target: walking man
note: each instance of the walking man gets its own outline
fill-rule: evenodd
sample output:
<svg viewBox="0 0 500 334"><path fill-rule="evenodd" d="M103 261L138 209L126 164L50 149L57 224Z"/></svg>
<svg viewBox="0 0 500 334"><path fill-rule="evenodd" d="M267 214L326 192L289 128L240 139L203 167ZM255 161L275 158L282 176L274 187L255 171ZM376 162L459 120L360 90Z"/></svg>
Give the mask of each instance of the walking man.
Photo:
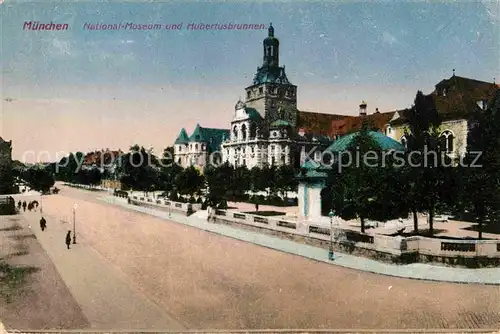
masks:
<svg viewBox="0 0 500 334"><path fill-rule="evenodd" d="M255 207L256 211L259 211L259 204L257 203L256 202Z"/></svg>
<svg viewBox="0 0 500 334"><path fill-rule="evenodd" d="M26 211L26 207L27 205L26 201L23 201L22 207L23 205L23 211Z"/></svg>
<svg viewBox="0 0 500 334"><path fill-rule="evenodd" d="M20 212L22 204L20 200L18 202L18 209Z"/></svg>
<svg viewBox="0 0 500 334"><path fill-rule="evenodd" d="M71 239L71 231L69 230L66 235L66 239L65 240L67 247L67 249L70 249Z"/></svg>
<svg viewBox="0 0 500 334"><path fill-rule="evenodd" d="M46 221L44 217L42 217L40 221L40 226L42 231L44 231L46 227Z"/></svg>

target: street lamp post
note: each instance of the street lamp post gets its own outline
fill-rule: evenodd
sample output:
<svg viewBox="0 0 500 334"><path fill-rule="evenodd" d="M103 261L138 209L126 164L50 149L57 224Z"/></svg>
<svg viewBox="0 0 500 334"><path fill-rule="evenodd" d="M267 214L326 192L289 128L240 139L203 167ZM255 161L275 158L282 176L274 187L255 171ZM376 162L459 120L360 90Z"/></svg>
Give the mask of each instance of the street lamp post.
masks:
<svg viewBox="0 0 500 334"><path fill-rule="evenodd" d="M75 218L76 214L77 204L75 203L73 207L73 244L76 244L76 220Z"/></svg>
<svg viewBox="0 0 500 334"><path fill-rule="evenodd" d="M331 226L330 233L330 241L329 254L328 256L329 260L334 260L333 243L333 219L335 215L335 212L332 210L331 209L329 213L330 223L330 228Z"/></svg>

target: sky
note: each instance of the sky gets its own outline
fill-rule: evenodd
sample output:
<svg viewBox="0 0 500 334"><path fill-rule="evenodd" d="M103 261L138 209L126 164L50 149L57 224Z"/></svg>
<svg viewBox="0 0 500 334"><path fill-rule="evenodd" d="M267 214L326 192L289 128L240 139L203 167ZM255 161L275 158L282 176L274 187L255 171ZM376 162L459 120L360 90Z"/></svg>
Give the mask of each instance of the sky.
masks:
<svg viewBox="0 0 500 334"><path fill-rule="evenodd" d="M360 101L366 100L369 114L377 108L382 112L410 107L418 89L429 94L438 82L451 76L454 68L457 75L488 81L500 82L500 0L465 2L365 2L357 1L299 2L237 1L213 2L175 1L150 3L132 2L35 2L6 0L0 5L1 35L1 73L2 93L0 137L13 141L13 158L29 162L57 160L68 152L100 150L104 148L128 150L133 144L152 147L157 155L173 143L182 127L191 133L197 125L229 129L238 97L245 97L244 88L251 85L256 69L262 62L262 41L267 35L267 27L271 21L280 42L280 64L285 65L288 79L298 87L298 106L299 110L351 115L357 114ZM183 30L101 31L84 29L86 23L183 24ZM266 24L265 30L186 30L188 23L229 23ZM24 22L68 23L67 31L41 31L23 30Z"/></svg>

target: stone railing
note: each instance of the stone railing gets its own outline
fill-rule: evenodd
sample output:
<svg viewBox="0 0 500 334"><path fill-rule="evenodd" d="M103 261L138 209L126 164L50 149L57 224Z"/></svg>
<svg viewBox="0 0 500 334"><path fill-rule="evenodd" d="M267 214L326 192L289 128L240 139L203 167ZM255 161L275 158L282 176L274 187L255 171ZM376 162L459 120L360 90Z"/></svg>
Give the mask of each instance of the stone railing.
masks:
<svg viewBox="0 0 500 334"><path fill-rule="evenodd" d="M252 228L256 228L283 236L290 235L300 236L299 241L324 247L330 244L331 239L336 247L346 248L351 252L356 251L364 254L368 254L375 258L387 258L395 262L411 262L428 261L449 263L474 267L478 258L486 265L500 266L500 240L464 240L429 238L417 236L407 237L398 236L394 237L383 235L362 233L357 231L341 229L337 227L330 228L320 224L301 221L288 220L281 217L267 217L226 210L215 210L215 221L229 224L242 225ZM333 237L329 236L333 230Z"/></svg>
<svg viewBox="0 0 500 334"><path fill-rule="evenodd" d="M195 203L184 203L171 201L167 199L156 199L140 196L132 195L134 196L129 197L131 205L132 204L151 207L163 211L175 212L179 212L184 214L189 215L201 209L201 204Z"/></svg>

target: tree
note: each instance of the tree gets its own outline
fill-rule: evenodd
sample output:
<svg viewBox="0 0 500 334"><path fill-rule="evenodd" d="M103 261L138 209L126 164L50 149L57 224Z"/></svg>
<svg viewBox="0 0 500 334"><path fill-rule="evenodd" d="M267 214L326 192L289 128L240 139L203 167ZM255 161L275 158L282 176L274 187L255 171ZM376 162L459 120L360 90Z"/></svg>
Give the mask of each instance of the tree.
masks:
<svg viewBox="0 0 500 334"><path fill-rule="evenodd" d="M482 240L482 234L485 223L498 223L498 216L500 212L500 191L498 186L500 183L500 143L497 136L500 132L500 92L499 90L489 105L488 109L483 112L476 112L471 122L472 126L469 132L468 139L467 152L462 162L458 168L459 179L460 181L458 205L459 209L471 211L478 225L478 238Z"/></svg>
<svg viewBox="0 0 500 334"><path fill-rule="evenodd" d="M266 182L262 169L258 167L253 167L250 171L250 179L251 187L252 191L256 192L265 191L268 185Z"/></svg>
<svg viewBox="0 0 500 334"><path fill-rule="evenodd" d="M55 182L53 175L49 169L38 167L31 167L23 172L22 178L28 183L29 187L37 191L44 193L48 192Z"/></svg>
<svg viewBox="0 0 500 334"><path fill-rule="evenodd" d="M414 214L419 207L428 212L429 220L429 231L432 236L433 230L433 225L436 208L445 204L451 201L452 174L453 174L451 160L443 150L439 143L439 128L441 120L436 108L433 96L425 96L422 92L418 91L416 95L414 104L407 114L408 118L409 131L405 134L407 138L407 145L409 153L407 159L408 164L411 169L407 171L408 180L414 180L409 184L408 193L408 200ZM429 156L433 156L433 161L428 161ZM418 222L414 221L415 228L418 228Z"/></svg>
<svg viewBox="0 0 500 334"><path fill-rule="evenodd" d="M182 171L179 175L176 176L175 183L175 189L182 195L190 195L191 197L195 194L200 192L205 183L204 176L200 174L199 170L191 166Z"/></svg>
<svg viewBox="0 0 500 334"><path fill-rule="evenodd" d="M227 199L228 194L232 186L233 182L234 168L227 162L218 167L208 166L205 169L204 174L208 191L207 195L209 202L212 206L218 206L228 200Z"/></svg>
<svg viewBox="0 0 500 334"><path fill-rule="evenodd" d="M139 145L135 145L131 147L130 152L129 152L121 157L121 161L119 165L118 172L120 176L120 180L124 189L134 189L144 191L146 192L154 190L156 184L158 184L159 176L159 171L157 166L158 160L151 152L147 152L143 147L139 147Z"/></svg>
<svg viewBox="0 0 500 334"><path fill-rule="evenodd" d="M278 191L282 192L284 198L286 199L286 195L288 191L295 191L298 186L298 182L296 176L297 172L293 166L287 165L282 165L277 169L276 174L276 186Z"/></svg>
<svg viewBox="0 0 500 334"><path fill-rule="evenodd" d="M168 147L164 149L163 155L160 161L160 165L158 178L160 190L161 189L168 192L172 191L174 187L174 183L176 176L182 172L183 168L174 162L174 152L173 147Z"/></svg>
<svg viewBox="0 0 500 334"><path fill-rule="evenodd" d="M230 188L233 195L242 197L247 191L251 189L251 174L247 167L243 166L239 166L234 169L233 174L231 179L232 183L231 188Z"/></svg>
<svg viewBox="0 0 500 334"><path fill-rule="evenodd" d="M337 164L342 163L342 166L348 166L341 170L336 166L332 167L327 183L333 203L332 206L339 216L347 220L359 217L361 225L361 232L365 233L365 219L370 218L384 220L385 217L379 209L380 205L384 202L382 180L380 177L379 167L375 167L369 166L363 162L352 164L346 164L346 161L339 162L337 158ZM354 138L347 150L351 155L351 157L357 156L364 157L367 152L374 152L378 158L382 157L381 150L378 145L369 134L368 129L368 125L365 121L361 130ZM342 154L339 159L347 159L347 155Z"/></svg>

